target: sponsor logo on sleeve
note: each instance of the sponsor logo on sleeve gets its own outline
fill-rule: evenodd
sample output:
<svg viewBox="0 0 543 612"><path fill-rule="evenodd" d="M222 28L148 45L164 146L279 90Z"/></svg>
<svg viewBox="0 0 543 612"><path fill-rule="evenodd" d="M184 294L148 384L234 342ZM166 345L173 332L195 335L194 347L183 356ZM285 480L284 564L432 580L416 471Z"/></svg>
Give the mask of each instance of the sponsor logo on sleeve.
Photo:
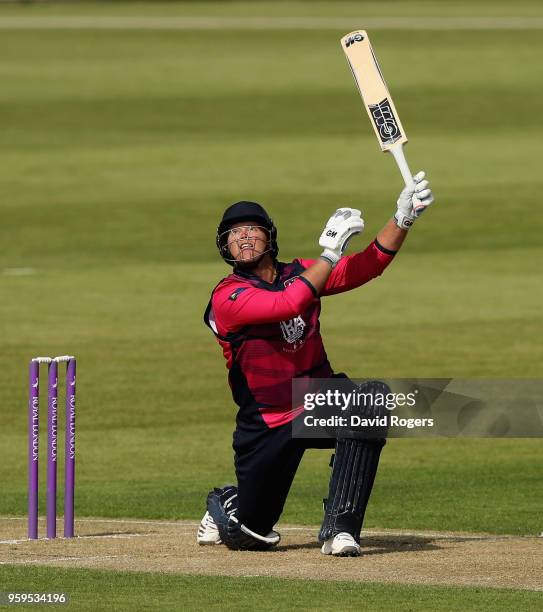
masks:
<svg viewBox="0 0 543 612"><path fill-rule="evenodd" d="M235 301L240 293L244 291L246 288L247 287L243 287L235 290L230 294L229 298L231 301Z"/></svg>

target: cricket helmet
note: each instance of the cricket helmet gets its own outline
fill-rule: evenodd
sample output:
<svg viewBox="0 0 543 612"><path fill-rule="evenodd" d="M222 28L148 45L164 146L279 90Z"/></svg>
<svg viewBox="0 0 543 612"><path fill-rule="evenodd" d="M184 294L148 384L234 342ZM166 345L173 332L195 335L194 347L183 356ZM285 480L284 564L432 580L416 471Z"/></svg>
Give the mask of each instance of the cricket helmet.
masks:
<svg viewBox="0 0 543 612"><path fill-rule="evenodd" d="M228 232L233 224L242 221L257 221L259 225L265 228L268 234L269 240L269 246L265 253L270 252L275 262L279 251L277 243L277 230L271 218L263 207L259 203L248 201L240 201L233 204L226 209L220 222L217 229L216 241L216 245L222 258L230 265L235 266L236 262L232 257L228 245Z"/></svg>

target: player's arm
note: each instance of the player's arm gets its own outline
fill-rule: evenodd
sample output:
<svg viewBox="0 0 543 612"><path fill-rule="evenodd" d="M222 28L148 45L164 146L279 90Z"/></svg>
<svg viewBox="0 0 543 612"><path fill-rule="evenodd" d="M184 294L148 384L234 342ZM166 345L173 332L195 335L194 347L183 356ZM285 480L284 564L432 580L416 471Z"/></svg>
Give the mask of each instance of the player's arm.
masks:
<svg viewBox="0 0 543 612"><path fill-rule="evenodd" d="M425 177L425 173L421 171L413 177L413 185L405 187L400 194L397 203L397 210L393 218L384 227L377 236L377 241L385 248L391 251L397 252L401 247L407 235L408 230L411 228L416 219L422 215L426 209L434 200L433 195L428 182Z"/></svg>
<svg viewBox="0 0 543 612"><path fill-rule="evenodd" d="M376 240L362 252L343 258L330 276L323 290L321 295L329 295L350 290L360 286L379 276L390 263L397 252L401 247L409 230L417 218L421 216L434 199L424 172L419 172L413 179L413 185L404 188L397 201L397 209L394 216L377 235Z"/></svg>
<svg viewBox="0 0 543 612"><path fill-rule="evenodd" d="M323 257L317 260L300 275L309 282L315 291L315 298L320 294L328 279L333 269L331 262Z"/></svg>
<svg viewBox="0 0 543 612"><path fill-rule="evenodd" d="M393 254L397 253L400 249L407 235L408 231L399 227L396 223L394 219L390 219L377 235L376 239L378 244L389 251Z"/></svg>
<svg viewBox="0 0 543 612"><path fill-rule="evenodd" d="M225 330L234 331L246 325L276 322L291 319L307 308L317 295L317 291L308 279L299 277L282 291L270 291L266 289L255 287L248 284L231 282L216 289L213 295L212 302L214 316Z"/></svg>
<svg viewBox="0 0 543 612"><path fill-rule="evenodd" d="M376 238L367 248L362 251L342 258L332 272L320 293L321 296L331 295L348 291L358 287L368 282L374 278L380 275L393 259L396 252L383 247ZM314 260L305 260L303 259L299 261L305 266L311 266Z"/></svg>

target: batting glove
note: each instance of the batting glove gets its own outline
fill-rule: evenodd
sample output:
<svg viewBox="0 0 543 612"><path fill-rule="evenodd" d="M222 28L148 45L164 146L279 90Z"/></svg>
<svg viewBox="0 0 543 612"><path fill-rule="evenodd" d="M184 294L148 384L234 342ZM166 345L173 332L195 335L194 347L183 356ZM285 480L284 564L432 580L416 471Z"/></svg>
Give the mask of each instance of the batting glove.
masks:
<svg viewBox="0 0 543 612"><path fill-rule="evenodd" d="M395 221L398 227L407 230L411 227L416 219L421 216L426 209L434 200L432 192L429 187L429 183L425 178L425 172L421 171L413 177L414 184L411 186L406 186L401 192L397 202L397 210L394 216Z"/></svg>
<svg viewBox="0 0 543 612"><path fill-rule="evenodd" d="M339 208L328 221L319 239L319 245L325 249L321 255L321 257L327 260L334 267L343 255L349 241L353 236L362 232L364 225L360 210L349 208Z"/></svg>

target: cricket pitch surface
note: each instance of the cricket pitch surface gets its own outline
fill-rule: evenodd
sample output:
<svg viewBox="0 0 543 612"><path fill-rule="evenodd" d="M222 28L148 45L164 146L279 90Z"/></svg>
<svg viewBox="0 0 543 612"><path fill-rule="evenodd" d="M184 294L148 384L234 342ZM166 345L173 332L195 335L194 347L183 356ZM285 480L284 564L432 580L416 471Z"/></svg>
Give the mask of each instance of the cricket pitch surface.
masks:
<svg viewBox="0 0 543 612"><path fill-rule="evenodd" d="M333 558L321 555L316 538L318 527L278 525L283 541L272 552L233 552L222 546L199 546L196 542L197 521L159 521L107 519L79 519L76 523L76 538L30 541L26 539L26 519L22 517L0 517L0 565L14 564L209 575L238 576L262 576L323 580L515 588L542 591L543 583L540 570L543 565L543 538L539 537L372 529L364 530L362 540L362 556L358 558ZM44 520L40 520L40 534L44 533ZM59 520L57 531L62 534L62 524ZM342 568L338 573L330 570Z"/></svg>

